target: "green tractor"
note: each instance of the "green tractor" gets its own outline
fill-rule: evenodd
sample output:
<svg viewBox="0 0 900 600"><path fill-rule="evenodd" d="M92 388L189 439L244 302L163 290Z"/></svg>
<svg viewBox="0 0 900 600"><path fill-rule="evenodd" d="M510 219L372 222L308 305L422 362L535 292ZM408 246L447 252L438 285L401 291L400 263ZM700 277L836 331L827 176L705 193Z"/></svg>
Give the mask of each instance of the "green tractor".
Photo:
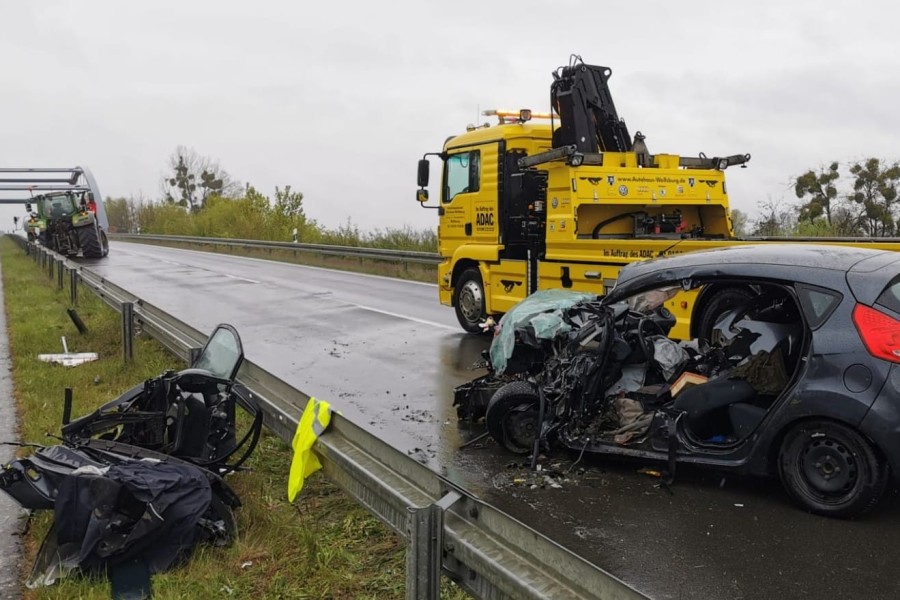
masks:
<svg viewBox="0 0 900 600"><path fill-rule="evenodd" d="M101 258L108 255L109 247L107 236L97 216L97 205L90 191L75 192L66 191L39 195L32 198L37 211L32 211L31 203L25 204L30 216L26 224L27 236L29 240L36 241L58 253L73 257L79 253L86 258Z"/></svg>

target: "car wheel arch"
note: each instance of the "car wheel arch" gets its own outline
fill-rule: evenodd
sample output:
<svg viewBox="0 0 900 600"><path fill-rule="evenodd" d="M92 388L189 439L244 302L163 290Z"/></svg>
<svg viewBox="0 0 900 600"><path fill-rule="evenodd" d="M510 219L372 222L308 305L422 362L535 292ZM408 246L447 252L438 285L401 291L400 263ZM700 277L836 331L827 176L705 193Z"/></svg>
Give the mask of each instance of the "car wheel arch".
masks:
<svg viewBox="0 0 900 600"><path fill-rule="evenodd" d="M765 457L765 467L761 469L754 469L759 475L778 475L778 465L779 455L785 440L790 432L806 423L817 422L830 422L850 428L866 439L881 458L887 461L887 455L877 442L860 427L860 423L855 423L833 414L809 414L791 419L780 424L767 443L764 452L757 453L761 457Z"/></svg>
<svg viewBox="0 0 900 600"><path fill-rule="evenodd" d="M462 274L467 270L471 268L477 269L481 271L479 262L471 259L459 259L453 267L450 283L450 287L455 288Z"/></svg>

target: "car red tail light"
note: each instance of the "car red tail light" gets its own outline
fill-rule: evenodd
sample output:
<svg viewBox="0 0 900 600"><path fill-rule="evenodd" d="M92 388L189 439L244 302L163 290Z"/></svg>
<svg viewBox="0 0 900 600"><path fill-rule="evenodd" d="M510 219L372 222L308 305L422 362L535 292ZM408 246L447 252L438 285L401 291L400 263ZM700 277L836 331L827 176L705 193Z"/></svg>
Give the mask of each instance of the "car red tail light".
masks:
<svg viewBox="0 0 900 600"><path fill-rule="evenodd" d="M852 314L852 319L863 342L869 352L874 356L895 363L900 363L900 322L884 313L873 308L857 303Z"/></svg>

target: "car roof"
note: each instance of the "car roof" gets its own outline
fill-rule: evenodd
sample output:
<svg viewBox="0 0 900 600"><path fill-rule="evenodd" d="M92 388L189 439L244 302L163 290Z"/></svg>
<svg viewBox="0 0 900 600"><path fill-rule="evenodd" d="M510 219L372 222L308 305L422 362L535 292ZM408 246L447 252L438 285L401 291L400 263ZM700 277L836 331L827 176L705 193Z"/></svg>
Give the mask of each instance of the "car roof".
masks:
<svg viewBox="0 0 900 600"><path fill-rule="evenodd" d="M871 271L883 269L900 260L900 253L857 247L819 244L768 243L736 246L687 253L630 264L620 271L614 296L619 299L641 289L664 283L694 278L752 278L777 279L843 289L847 284L847 273L860 264L859 284L874 277L863 275L867 270L866 265L872 265ZM883 280L883 274L874 279Z"/></svg>

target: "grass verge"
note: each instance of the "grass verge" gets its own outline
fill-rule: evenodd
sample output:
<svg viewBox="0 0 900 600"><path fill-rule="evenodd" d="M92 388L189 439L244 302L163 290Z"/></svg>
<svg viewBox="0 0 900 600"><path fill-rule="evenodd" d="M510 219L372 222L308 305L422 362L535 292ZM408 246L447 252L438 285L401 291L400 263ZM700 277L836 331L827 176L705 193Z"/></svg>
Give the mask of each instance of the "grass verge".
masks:
<svg viewBox="0 0 900 600"><path fill-rule="evenodd" d="M238 540L228 548L199 547L187 564L152 578L156 600L209 598L300 599L367 599L405 597L405 547L400 539L319 473L312 476L293 506L286 501L286 481L290 460L289 447L273 436L265 434L248 465L251 469L228 478L244 504L236 513L239 531ZM140 381L181 365L152 339L135 339L133 362L126 364L122 359L119 316L86 290L80 290L77 311L91 331L81 337L65 313L69 299L67 290L58 291L55 284L10 239L0 239L0 253L16 399L18 403L21 441L54 444L47 434L59 434L64 387L74 388L73 417L86 413ZM70 577L53 586L25 591L25 599L107 599L110 593L107 581ZM70 352L99 352L100 360L72 368L41 362L37 354L61 352L60 336L66 335ZM24 578L51 522L51 513L34 513L25 539ZM469 596L445 579L441 598L459 600Z"/></svg>

